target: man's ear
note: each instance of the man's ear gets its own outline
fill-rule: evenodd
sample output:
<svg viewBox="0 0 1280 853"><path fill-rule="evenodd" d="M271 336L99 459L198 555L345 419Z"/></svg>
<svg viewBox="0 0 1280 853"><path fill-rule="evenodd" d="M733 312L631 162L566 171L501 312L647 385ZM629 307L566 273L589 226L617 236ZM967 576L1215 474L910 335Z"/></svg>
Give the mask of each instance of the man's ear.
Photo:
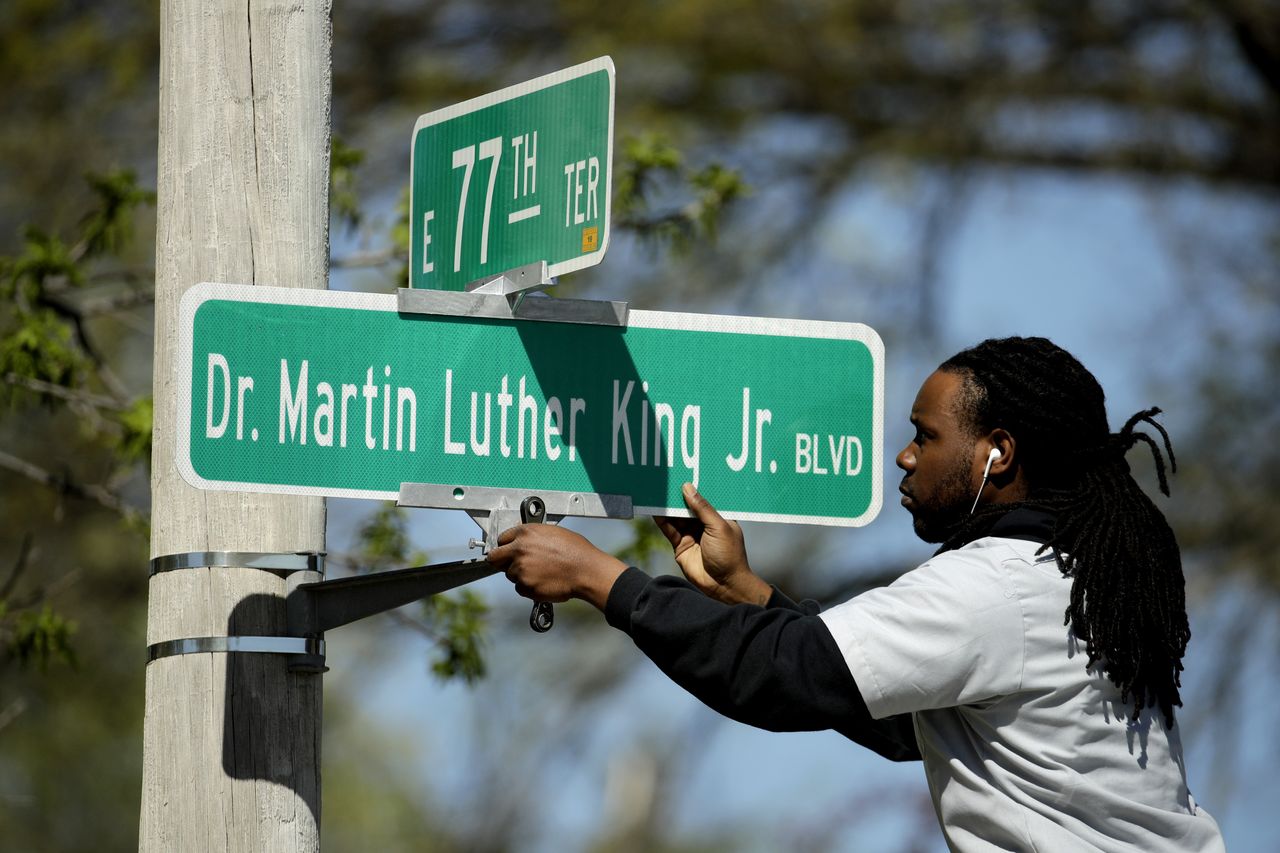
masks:
<svg viewBox="0 0 1280 853"><path fill-rule="evenodd" d="M1016 442L1012 435L1003 429L997 428L990 433L987 438L987 444L992 448L999 451L1000 455L992 463L990 470L990 477L995 478L1000 477L1015 470L1016 454Z"/></svg>

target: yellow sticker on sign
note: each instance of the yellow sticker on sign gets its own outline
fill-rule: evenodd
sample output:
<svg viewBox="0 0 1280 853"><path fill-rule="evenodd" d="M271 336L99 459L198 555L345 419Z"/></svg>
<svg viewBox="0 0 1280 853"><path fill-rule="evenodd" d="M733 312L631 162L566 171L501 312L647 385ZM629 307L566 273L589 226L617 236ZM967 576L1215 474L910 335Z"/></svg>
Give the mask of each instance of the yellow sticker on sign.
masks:
<svg viewBox="0 0 1280 853"><path fill-rule="evenodd" d="M582 253L596 251L598 247L598 226L583 228L582 237Z"/></svg>

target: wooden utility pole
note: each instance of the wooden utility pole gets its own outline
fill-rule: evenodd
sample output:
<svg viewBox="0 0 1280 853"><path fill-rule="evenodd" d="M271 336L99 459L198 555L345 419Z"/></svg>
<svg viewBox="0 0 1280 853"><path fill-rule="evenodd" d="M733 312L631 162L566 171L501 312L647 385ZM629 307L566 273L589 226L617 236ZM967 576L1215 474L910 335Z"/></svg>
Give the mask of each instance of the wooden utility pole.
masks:
<svg viewBox="0 0 1280 853"><path fill-rule="evenodd" d="M152 483L152 556L209 552L298 552L324 549L324 499L198 491L182 481L175 466L177 405L174 394L179 302L185 290L201 281L312 288L327 287L331 29L329 0L162 0L154 386L155 414ZM140 849L157 853L220 851L314 853L319 847L321 677L290 672L285 654L198 652L160 657L147 665ZM149 588L147 644L194 638L284 635L285 578L260 569L184 568L152 575Z"/></svg>

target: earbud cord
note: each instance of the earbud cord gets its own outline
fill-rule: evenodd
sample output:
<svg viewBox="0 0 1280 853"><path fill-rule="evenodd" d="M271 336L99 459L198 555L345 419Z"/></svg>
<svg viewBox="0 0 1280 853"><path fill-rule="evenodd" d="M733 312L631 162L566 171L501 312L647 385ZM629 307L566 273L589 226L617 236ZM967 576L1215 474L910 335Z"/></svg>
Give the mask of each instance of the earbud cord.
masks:
<svg viewBox="0 0 1280 853"><path fill-rule="evenodd" d="M985 486L988 481L990 469L997 456L994 453L989 455L984 470L983 478L971 509L970 514L972 516L976 510L982 492Z"/></svg>

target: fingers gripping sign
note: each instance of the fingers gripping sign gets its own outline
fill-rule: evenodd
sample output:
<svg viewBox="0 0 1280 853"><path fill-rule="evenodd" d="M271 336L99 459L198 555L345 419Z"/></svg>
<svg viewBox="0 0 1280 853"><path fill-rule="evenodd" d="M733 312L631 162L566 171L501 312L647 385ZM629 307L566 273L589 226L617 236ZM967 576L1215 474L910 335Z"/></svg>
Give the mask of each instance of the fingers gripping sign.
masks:
<svg viewBox="0 0 1280 853"><path fill-rule="evenodd" d="M580 598L603 610L614 582L626 569L625 563L598 549L580 534L554 525L527 522L502 532L487 555L488 562L506 575L520 595L540 603L562 602L570 598ZM688 580L706 595L730 604L749 603L761 605L768 601L773 589L750 570L740 524L726 519L687 482L681 491L692 518L654 518L658 526L672 546L678 564ZM538 608L530 619L537 629ZM532 520L527 511L522 517Z"/></svg>
<svg viewBox="0 0 1280 853"><path fill-rule="evenodd" d="M746 603L764 604L773 590L750 570L742 530L737 522L725 519L689 482L682 486L682 496L693 517L686 519L682 518L654 517L658 527L672 545L676 561L688 580L706 595L731 604Z"/></svg>

